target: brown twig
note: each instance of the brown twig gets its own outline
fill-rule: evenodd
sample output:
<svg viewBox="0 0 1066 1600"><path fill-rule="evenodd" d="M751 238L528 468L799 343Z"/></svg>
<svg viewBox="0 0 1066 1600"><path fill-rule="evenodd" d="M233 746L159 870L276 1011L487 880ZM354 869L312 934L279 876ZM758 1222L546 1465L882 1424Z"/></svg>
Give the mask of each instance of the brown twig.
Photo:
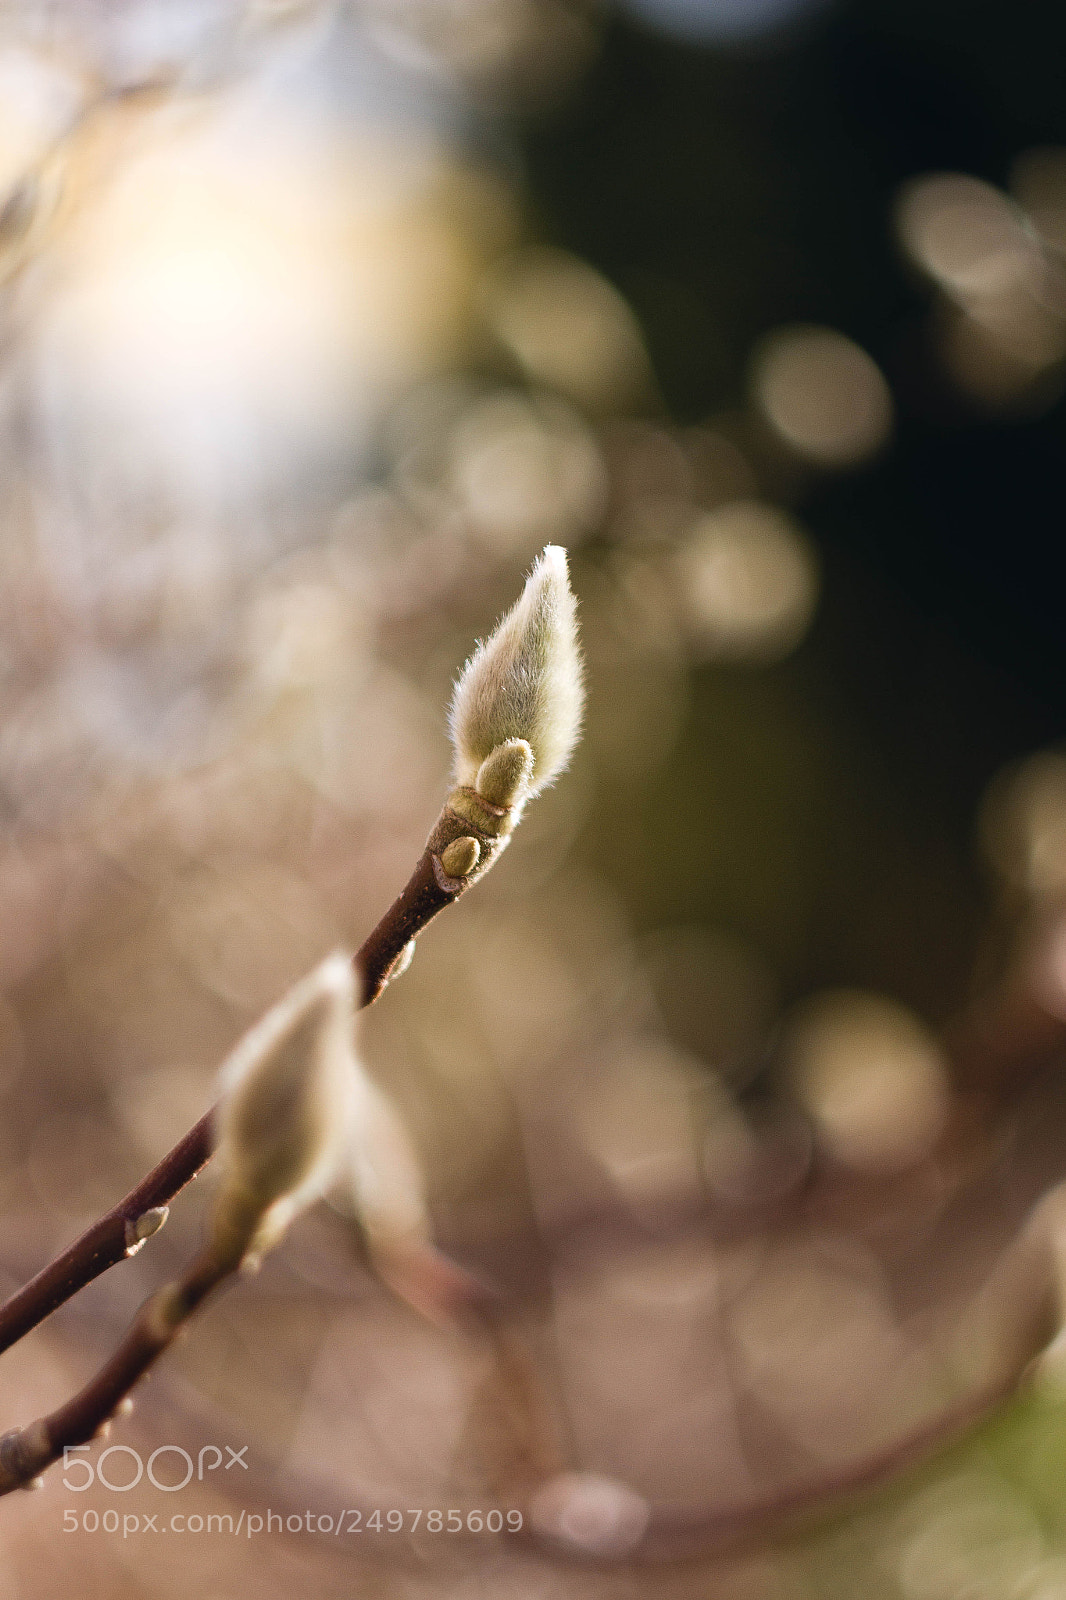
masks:
<svg viewBox="0 0 1066 1600"><path fill-rule="evenodd" d="M109 1268L138 1251L166 1219L170 1202L202 1169L211 1156L211 1126L213 1110L199 1120L137 1186L0 1307L0 1352L9 1348L77 1292Z"/></svg>
<svg viewBox="0 0 1066 1600"><path fill-rule="evenodd" d="M62 1457L67 1449L88 1443L102 1431L134 1386L170 1345L207 1296L239 1268L233 1260L222 1262L207 1252L198 1258L180 1279L155 1293L147 1300L111 1358L77 1394L54 1412L0 1438L0 1496L34 1482L42 1471Z"/></svg>
<svg viewBox="0 0 1066 1600"><path fill-rule="evenodd" d="M472 820L471 807L463 817L448 803L441 813L407 885L363 943L354 960L363 977L363 1006L377 999L395 972L412 940L441 912L484 875L509 841L509 834L488 832ZM465 876L453 877L446 874L440 860L449 845L461 838L475 838L480 852L475 865ZM499 823L506 820L510 807L490 805L473 791L461 791Z"/></svg>
<svg viewBox="0 0 1066 1600"><path fill-rule="evenodd" d="M137 1251L165 1221L170 1202L203 1169L212 1155L212 1110L207 1112L135 1187L38 1274L0 1306L0 1353L6 1350L99 1275ZM415 937L443 910L484 874L507 842L507 836L492 836L446 805L404 890L367 937L353 960L363 979L361 1003L364 1007L378 998L400 966ZM451 842L462 837L476 837L480 852L475 870L455 879L444 872L439 857ZM495 807L490 809L503 819L508 808Z"/></svg>

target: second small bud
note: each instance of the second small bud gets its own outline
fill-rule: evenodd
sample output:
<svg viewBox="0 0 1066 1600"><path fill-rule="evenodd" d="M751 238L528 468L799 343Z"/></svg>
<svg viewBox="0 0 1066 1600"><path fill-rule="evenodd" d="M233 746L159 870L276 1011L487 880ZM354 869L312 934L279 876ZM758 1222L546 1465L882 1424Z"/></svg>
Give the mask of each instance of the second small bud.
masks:
<svg viewBox="0 0 1066 1600"><path fill-rule="evenodd" d="M481 853L480 845L477 839L471 836L462 836L453 840L443 850L440 857L442 869L450 878L461 879L469 875L478 863Z"/></svg>

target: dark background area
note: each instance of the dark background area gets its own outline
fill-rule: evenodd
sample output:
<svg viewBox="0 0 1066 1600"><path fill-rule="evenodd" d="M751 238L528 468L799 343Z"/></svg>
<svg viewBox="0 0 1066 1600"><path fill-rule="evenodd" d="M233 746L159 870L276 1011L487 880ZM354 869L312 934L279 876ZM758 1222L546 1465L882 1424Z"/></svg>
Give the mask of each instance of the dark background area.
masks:
<svg viewBox="0 0 1066 1600"><path fill-rule="evenodd" d="M777 40L728 49L676 42L616 15L588 80L566 106L522 132L529 181L543 234L592 260L628 295L644 326L667 408L673 418L694 423L740 404L752 342L779 323L807 320L840 328L870 351L888 377L898 409L893 446L872 468L819 483L798 504L824 561L824 598L814 630L800 652L753 687L751 676L712 668L698 676L686 739L650 795L619 797L617 825L643 827L682 798L688 840L727 823L705 782L705 752L720 740L730 706L761 696L778 778L751 765L732 791L739 851L732 867L681 859L657 886L634 880L631 901L653 915L723 918L771 945L792 993L821 982L860 981L901 992L928 1010L948 1011L964 991L988 914L989 886L976 857L974 818L986 782L1004 763L1061 737L1066 719L1066 636L1061 542L1066 408L1061 399L1040 415L989 416L950 389L924 342L930 297L904 264L892 232L892 203L901 183L918 174L954 169L1006 185L1015 158L1034 145L1066 143L1066 9L1054 3L1013 6L854 0L815 15ZM788 907L761 913L752 886L768 850L774 871L803 836L810 911L788 936ZM779 852L751 824L751 806L768 784L781 803L773 813L791 843ZM835 756L811 755L826 727L849 730ZM816 724L787 755L792 705Z"/></svg>
<svg viewBox="0 0 1066 1600"><path fill-rule="evenodd" d="M1037 420L988 421L946 390L925 362L915 333L927 299L909 280L891 235L891 205L899 185L911 176L940 169L965 171L1004 184L1014 159L1031 145L1066 142L1066 9L1049 3L1017 7L900 3L839 5L772 47L725 50L679 44L617 18L589 80L563 113L528 131L527 153L534 194L547 232L599 265L624 289L641 316L669 407L692 421L737 401L752 340L781 321L804 320L836 325L870 350L890 378L899 408L896 446L876 471L832 485L807 507L808 522L828 552L846 551L891 581L1031 696L1050 734L1066 713L1066 630L1063 626L1061 531L1066 410L1061 402Z"/></svg>

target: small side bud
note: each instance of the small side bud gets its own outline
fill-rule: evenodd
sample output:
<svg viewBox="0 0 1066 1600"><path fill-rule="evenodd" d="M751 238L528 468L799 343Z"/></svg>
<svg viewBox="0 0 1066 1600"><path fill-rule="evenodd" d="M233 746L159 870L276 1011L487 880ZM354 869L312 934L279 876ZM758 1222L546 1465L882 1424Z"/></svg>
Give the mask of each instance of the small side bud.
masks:
<svg viewBox="0 0 1066 1600"><path fill-rule="evenodd" d="M457 784L475 787L483 765L498 749L518 740L528 744L533 757L527 792L530 797L548 785L566 766L578 737L583 706L582 668L577 639L576 605L569 586L566 553L561 547L548 545L536 563L519 600L467 662L454 691L450 718Z"/></svg>
<svg viewBox="0 0 1066 1600"><path fill-rule="evenodd" d="M221 1259L237 1261L250 1252L259 1254L276 1242L294 1216L321 1193L337 1165L343 1146L351 1087L355 986L351 958L341 952L330 957L298 984L240 1042L221 1071L223 1094L217 1121L217 1144L222 1176L212 1229L212 1248Z"/></svg>
<svg viewBox="0 0 1066 1600"><path fill-rule="evenodd" d="M520 739L511 739L496 747L480 765L474 783L478 795L490 805L507 808L521 803L528 793L534 765L533 751L527 741Z"/></svg>
<svg viewBox="0 0 1066 1600"><path fill-rule="evenodd" d="M416 940L412 938L405 944L388 975L390 982L406 973L410 967L414 958L416 950Z"/></svg>
<svg viewBox="0 0 1066 1600"><path fill-rule="evenodd" d="M471 836L461 836L450 843L442 852L440 857L441 867L448 877L459 879L468 876L479 861L481 852L478 840Z"/></svg>
<svg viewBox="0 0 1066 1600"><path fill-rule="evenodd" d="M163 1227L169 1218L169 1206L164 1205L151 1208L141 1214L136 1220L134 1227L137 1238L143 1241L151 1237Z"/></svg>
<svg viewBox="0 0 1066 1600"><path fill-rule="evenodd" d="M139 1251L146 1242L150 1238L163 1227L169 1217L169 1206L152 1207L134 1219L127 1219L125 1227L126 1256L131 1256Z"/></svg>

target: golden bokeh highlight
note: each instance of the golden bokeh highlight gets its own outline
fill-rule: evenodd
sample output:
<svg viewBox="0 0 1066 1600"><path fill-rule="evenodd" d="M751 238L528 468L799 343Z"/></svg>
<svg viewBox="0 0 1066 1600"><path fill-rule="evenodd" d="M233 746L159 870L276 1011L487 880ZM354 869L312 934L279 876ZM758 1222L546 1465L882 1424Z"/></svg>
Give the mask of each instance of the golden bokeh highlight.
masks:
<svg viewBox="0 0 1066 1600"><path fill-rule="evenodd" d="M932 1036L916 1016L898 1002L863 992L844 991L819 995L799 1008L788 1023L781 1047L789 1085L814 1122L821 1141L838 1161L863 1171L892 1173L917 1165L932 1149L945 1126L950 1099L945 1063Z"/></svg>
<svg viewBox="0 0 1066 1600"><path fill-rule="evenodd" d="M587 426L567 404L555 398L502 391L472 404L457 421L450 438L448 476L461 516L479 543L526 554L546 542L574 543L593 529L601 512L606 488L600 457Z"/></svg>
<svg viewBox="0 0 1066 1600"><path fill-rule="evenodd" d="M485 255L507 226L498 191L461 168L431 135L387 139L373 127L337 129L233 94L194 106L147 100L100 111L65 155L65 216L56 228L48 266L50 299L39 328L37 357L52 404L73 415L93 440L107 428L130 441L113 469L132 474L129 456L144 458L144 473L184 465L185 492L246 493L246 484L315 460L366 433L381 409L412 383L460 356L469 337L474 293ZM113 460L117 446L101 439L96 453Z"/></svg>
<svg viewBox="0 0 1066 1600"><path fill-rule="evenodd" d="M896 209L897 231L903 250L943 297L933 326L942 362L954 382L977 403L992 409L1045 409L1057 395L1060 368L1066 356L1066 278L1058 255L1045 249L1039 228L1011 198L989 183L966 174L944 173L915 178L901 190ZM1040 172L1034 168L1027 183L1023 161L1019 190L1037 196Z"/></svg>
<svg viewBox="0 0 1066 1600"><path fill-rule="evenodd" d="M735 501L697 519L688 529L675 557L675 570L693 649L705 659L775 660L789 653L801 640L812 619L818 595L818 572L813 550L799 525L784 510L756 501Z"/></svg>
<svg viewBox="0 0 1066 1600"><path fill-rule="evenodd" d="M904 187L897 201L896 224L902 245L914 263L948 291L964 299L996 293L1017 283L1026 274L1032 243L1022 214L999 189L980 179L961 173L940 173L916 178Z"/></svg>
<svg viewBox="0 0 1066 1600"><path fill-rule="evenodd" d="M980 838L987 858L1008 885L1029 897L1057 899L1066 896L1066 756L1056 750L1042 751L998 775L986 793L979 818Z"/></svg>
<svg viewBox="0 0 1066 1600"><path fill-rule="evenodd" d="M487 281L483 292L486 318L492 330L533 381L551 387L594 414L628 409L650 397L653 387L649 360L638 321L622 295L599 273L578 258L561 250L542 247L526 250L501 262Z"/></svg>
<svg viewBox="0 0 1066 1600"><path fill-rule="evenodd" d="M828 469L857 466L877 453L885 445L892 426L893 406L889 388L877 364L859 345L834 329L798 325L777 330L762 341L753 358L749 381L753 402L784 444L809 463Z"/></svg>

